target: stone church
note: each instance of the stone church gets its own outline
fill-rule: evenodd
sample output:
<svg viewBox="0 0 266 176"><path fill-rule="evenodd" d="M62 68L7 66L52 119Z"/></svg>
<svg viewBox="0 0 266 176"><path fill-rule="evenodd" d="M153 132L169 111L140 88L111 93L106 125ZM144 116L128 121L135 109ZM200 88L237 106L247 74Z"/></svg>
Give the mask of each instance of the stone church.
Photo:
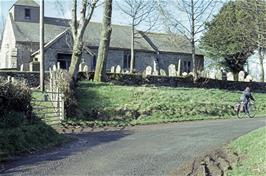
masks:
<svg viewBox="0 0 266 176"><path fill-rule="evenodd" d="M6 23L2 40L0 55L0 69L12 69L28 71L37 71L39 67L38 57L39 53L39 13L40 11L39 4L32 0L19 0L10 8L6 19ZM137 37L135 43L135 57L134 68L136 72L142 72L148 65L155 69L159 68L167 70L170 64L178 65L180 63L181 72L192 72L192 66L191 48L188 40L181 36L163 33L158 33L137 31ZM70 20L48 17L44 17L45 44L44 49L45 69L47 70L55 64L59 63L61 68L68 69L71 60L72 48L72 38L69 24ZM120 65L123 71L129 70L130 64L130 35L131 30L130 26L117 25L113 24L109 51L107 61L107 70L110 70L112 66ZM88 71L94 71L96 65L97 51L100 39L101 23L90 22L86 29L84 36L84 48L82 56L82 64L87 66ZM204 60L204 56L197 51L196 54L196 63L199 70L203 70Z"/></svg>

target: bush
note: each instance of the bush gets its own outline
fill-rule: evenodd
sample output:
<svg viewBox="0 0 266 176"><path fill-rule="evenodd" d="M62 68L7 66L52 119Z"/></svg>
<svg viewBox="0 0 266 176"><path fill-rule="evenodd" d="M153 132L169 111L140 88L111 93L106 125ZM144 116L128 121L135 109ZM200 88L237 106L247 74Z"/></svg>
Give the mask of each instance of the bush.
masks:
<svg viewBox="0 0 266 176"><path fill-rule="evenodd" d="M75 95L75 89L73 85L70 84L72 84L72 80L69 74L66 70L58 70L53 72L53 77L55 80L55 84L59 89L60 92L64 94L65 101L65 105L66 115L68 117L75 115L77 110L78 104Z"/></svg>
<svg viewBox="0 0 266 176"><path fill-rule="evenodd" d="M31 99L32 99L31 95L31 91L29 87L24 83L20 81L9 82L5 80L1 79L0 80L0 112L1 110L0 118L6 117L6 116L10 117L14 115L14 117L19 117L15 114L10 114L10 112L19 112L23 114L29 119L31 118L32 107L31 106Z"/></svg>

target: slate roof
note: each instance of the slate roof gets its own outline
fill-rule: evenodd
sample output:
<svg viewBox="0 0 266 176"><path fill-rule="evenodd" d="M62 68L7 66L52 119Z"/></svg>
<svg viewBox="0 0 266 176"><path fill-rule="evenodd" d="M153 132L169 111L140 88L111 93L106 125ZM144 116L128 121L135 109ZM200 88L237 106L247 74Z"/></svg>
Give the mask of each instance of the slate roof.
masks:
<svg viewBox="0 0 266 176"><path fill-rule="evenodd" d="M157 48L160 52L169 52L190 53L190 46L188 40L184 39L184 37L174 35L159 33L145 33L140 31L135 43L135 49L139 50L157 52ZM37 23L19 22L13 21L14 25L14 30L16 41L21 42L39 42L39 24ZM125 49L130 49L131 31L130 26L125 26L112 24L112 33L111 37L110 48ZM46 16L44 20L45 24L44 26L45 36L45 44L52 40L57 36L68 28L69 28L69 20L47 17ZM101 24L94 22L90 22L85 32L84 36L84 40L89 47L98 47L100 39Z"/></svg>
<svg viewBox="0 0 266 176"><path fill-rule="evenodd" d="M14 5L29 6L35 7L39 7L39 4L37 3L33 0L17 0Z"/></svg>

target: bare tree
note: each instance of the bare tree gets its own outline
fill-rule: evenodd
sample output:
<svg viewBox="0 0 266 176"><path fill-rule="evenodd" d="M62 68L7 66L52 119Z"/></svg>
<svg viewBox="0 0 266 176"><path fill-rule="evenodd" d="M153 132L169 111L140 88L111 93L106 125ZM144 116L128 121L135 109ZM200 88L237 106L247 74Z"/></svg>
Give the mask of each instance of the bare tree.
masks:
<svg viewBox="0 0 266 176"><path fill-rule="evenodd" d="M184 35L190 42L191 46L192 60L194 80L195 82L198 78L198 71L196 59L196 48L195 50L196 43L199 39L199 35L205 30L205 22L209 20L209 19L213 14L214 8L215 10L216 1L212 0L207 0L209 1L203 0L158 0L159 11L162 17L162 19L165 23L169 31L173 33L178 33Z"/></svg>
<svg viewBox="0 0 266 176"><path fill-rule="evenodd" d="M103 17L100 42L99 46L97 59L95 73L94 77L94 81L102 81L105 76L106 68L106 61L108 54L109 47L111 36L112 29L111 26L112 7L112 0L105 0L104 7Z"/></svg>
<svg viewBox="0 0 266 176"><path fill-rule="evenodd" d="M135 54L134 49L135 51L135 45L134 47L137 32L136 31L136 27L142 23L148 22L149 24L149 28L150 28L154 25L156 21L152 21L154 22L152 23L149 22L152 22L151 17L152 12L154 12L156 8L155 9L156 2L155 4L155 0L125 0L121 1L118 1L118 8L125 14L131 18L131 23L130 21L131 29L131 49L130 68L130 73L132 73L134 69L134 64Z"/></svg>
<svg viewBox="0 0 266 176"><path fill-rule="evenodd" d="M78 4L77 0L73 0L71 25L71 29L73 38L73 51L71 59L71 63L69 69L70 76L71 76L74 82L77 80L78 70L82 54L83 46L83 36L86 28L92 17L94 11L96 7L98 0L82 0L81 5L80 11L79 14L80 18L78 21L78 10L77 8Z"/></svg>

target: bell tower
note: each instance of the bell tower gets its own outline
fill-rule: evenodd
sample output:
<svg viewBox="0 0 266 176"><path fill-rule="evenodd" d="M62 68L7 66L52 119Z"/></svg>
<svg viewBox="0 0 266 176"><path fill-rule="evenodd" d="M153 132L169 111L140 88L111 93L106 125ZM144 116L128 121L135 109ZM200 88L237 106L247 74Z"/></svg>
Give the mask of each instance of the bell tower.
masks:
<svg viewBox="0 0 266 176"><path fill-rule="evenodd" d="M17 0L15 4L11 7L9 11L12 15L14 21L23 22L29 22L38 23L40 18L39 13L40 15L40 8L38 3L37 3L33 0Z"/></svg>

